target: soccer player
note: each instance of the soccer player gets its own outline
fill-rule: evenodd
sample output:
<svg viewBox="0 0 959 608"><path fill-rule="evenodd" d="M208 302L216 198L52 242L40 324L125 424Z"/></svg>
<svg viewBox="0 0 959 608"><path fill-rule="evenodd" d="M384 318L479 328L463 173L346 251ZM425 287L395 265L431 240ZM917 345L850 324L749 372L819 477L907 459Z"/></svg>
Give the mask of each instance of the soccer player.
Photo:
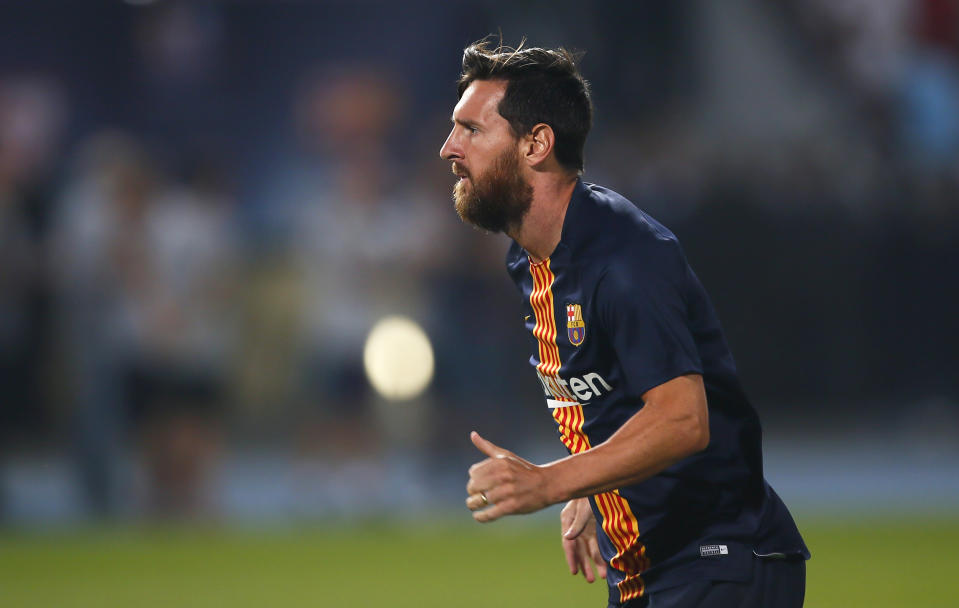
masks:
<svg viewBox="0 0 959 608"><path fill-rule="evenodd" d="M455 209L463 220L486 232L504 232L514 240L507 257L507 270L523 296L525 323L534 347L531 361L569 457L538 466L472 432L471 441L487 458L470 467L466 504L477 521L488 522L510 514L529 513L562 501L563 545L571 572L593 581L592 567L608 581L610 607L746 606L788 608L802 605L809 553L785 505L763 478L760 423L742 388L715 311L673 233L612 190L582 181L584 143L592 122L591 96L571 54L563 49L493 47L482 40L465 48L452 129L440 152L458 178L454 191Z"/></svg>

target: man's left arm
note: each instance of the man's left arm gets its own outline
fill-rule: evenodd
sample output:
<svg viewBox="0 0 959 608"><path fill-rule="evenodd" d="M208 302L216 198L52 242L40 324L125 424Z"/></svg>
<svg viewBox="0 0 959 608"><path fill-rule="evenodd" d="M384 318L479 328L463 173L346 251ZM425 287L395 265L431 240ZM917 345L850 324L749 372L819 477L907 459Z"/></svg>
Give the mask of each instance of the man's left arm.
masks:
<svg viewBox="0 0 959 608"><path fill-rule="evenodd" d="M506 514L531 512L557 502L598 493L636 483L705 448L709 441L708 411L698 349L689 325L688 295L694 287L692 274L678 241L662 230L653 230L628 241L612 255L598 279L593 300L596 319L625 374L624 381L629 394L640 395L643 404L611 437L593 448L541 467L534 465L474 434L473 443L489 458L471 467L467 504L478 521L490 521Z"/></svg>
<svg viewBox="0 0 959 608"><path fill-rule="evenodd" d="M606 491L641 482L685 458L704 449L709 443L708 409L702 378L699 374L685 374L650 389L642 395L644 406L608 439L588 450L539 467L473 433L470 439L488 458L470 467L466 503L477 521L486 522L507 515L533 512L553 504Z"/></svg>

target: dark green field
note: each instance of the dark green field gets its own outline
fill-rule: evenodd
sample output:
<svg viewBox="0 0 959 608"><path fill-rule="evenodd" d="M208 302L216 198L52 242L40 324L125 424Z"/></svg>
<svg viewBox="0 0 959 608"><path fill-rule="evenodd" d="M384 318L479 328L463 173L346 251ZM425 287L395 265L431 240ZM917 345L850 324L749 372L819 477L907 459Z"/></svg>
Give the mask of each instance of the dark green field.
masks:
<svg viewBox="0 0 959 608"><path fill-rule="evenodd" d="M515 519L490 526L444 521L434 524L365 524L249 532L203 528L131 528L52 532L0 532L0 607L136 607L140 608L205 607L367 606L476 608L605 606L605 589L566 574L556 529ZM807 606L844 608L888 606L959 607L959 516L915 520L888 518L800 521L815 558L808 565Z"/></svg>

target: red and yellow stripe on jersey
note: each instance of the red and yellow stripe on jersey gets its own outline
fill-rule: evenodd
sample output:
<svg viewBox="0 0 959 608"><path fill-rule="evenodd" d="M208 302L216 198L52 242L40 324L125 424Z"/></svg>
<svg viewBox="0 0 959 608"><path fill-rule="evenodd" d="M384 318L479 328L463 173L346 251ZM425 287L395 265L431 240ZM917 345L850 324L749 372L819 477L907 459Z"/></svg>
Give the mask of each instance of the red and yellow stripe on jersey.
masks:
<svg viewBox="0 0 959 608"><path fill-rule="evenodd" d="M594 496L595 502L602 515L602 528L618 553L609 561L611 565L625 573L625 577L618 585L621 603L643 595L645 586L640 575L648 566L644 545L639 540L638 523L627 502L616 489ZM533 333L537 340L539 360L537 371L553 386L562 386L557 380L561 362L556 339L557 335L552 288L555 277L550 268L549 258L538 264L530 263L530 270L533 280L530 302L536 318ZM590 450L589 440L583 429L585 419L582 406L568 395L568 391L551 391L557 401L570 404L550 408L558 425L561 439L572 454Z"/></svg>

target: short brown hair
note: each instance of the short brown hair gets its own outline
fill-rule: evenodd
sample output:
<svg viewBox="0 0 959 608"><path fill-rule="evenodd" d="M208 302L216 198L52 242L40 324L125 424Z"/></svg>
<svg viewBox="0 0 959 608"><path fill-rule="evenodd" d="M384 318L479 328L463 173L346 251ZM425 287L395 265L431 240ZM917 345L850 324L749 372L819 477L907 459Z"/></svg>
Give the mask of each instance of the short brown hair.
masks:
<svg viewBox="0 0 959 608"><path fill-rule="evenodd" d="M462 73L458 82L458 93L460 98L473 80L503 80L507 82L506 92L497 109L500 115L509 122L514 136L519 137L530 132L536 124L545 123L553 129L556 139L554 149L557 160L563 167L579 172L583 171L585 141L592 124L592 104L588 85L576 66L577 57L566 49L524 48L522 41L517 48L505 47L501 42L494 48L489 37L465 47L462 62Z"/></svg>

